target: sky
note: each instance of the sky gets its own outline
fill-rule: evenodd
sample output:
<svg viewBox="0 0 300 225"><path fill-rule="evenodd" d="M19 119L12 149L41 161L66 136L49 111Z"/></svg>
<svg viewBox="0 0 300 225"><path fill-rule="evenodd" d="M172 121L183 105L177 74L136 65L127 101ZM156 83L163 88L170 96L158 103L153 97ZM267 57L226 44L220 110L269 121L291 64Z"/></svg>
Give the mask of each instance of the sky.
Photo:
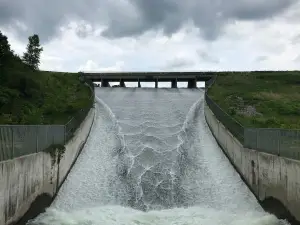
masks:
<svg viewBox="0 0 300 225"><path fill-rule="evenodd" d="M50 1L42 0L0 0L0 29L9 39L12 48L20 55L25 51L28 37L33 34L38 34L44 49L41 56L40 70L76 72L80 71L97 72L106 71L110 72L121 71L209 71L286 70L300 70L300 0L148 0L80 0L64 1L54 0Z"/></svg>

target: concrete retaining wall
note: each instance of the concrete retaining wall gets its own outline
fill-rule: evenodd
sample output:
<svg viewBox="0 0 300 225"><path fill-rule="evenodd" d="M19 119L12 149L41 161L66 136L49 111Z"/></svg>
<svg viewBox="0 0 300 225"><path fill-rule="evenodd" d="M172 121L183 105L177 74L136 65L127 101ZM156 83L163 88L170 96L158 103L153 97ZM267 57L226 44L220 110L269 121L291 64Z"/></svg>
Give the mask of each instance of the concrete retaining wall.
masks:
<svg viewBox="0 0 300 225"><path fill-rule="evenodd" d="M205 103L205 117L211 131L229 159L243 178L252 191L261 202L271 197L280 201L299 222L300 220L300 161L298 161L269 154L250 149L244 148L242 144L233 136L215 116L208 106Z"/></svg>
<svg viewBox="0 0 300 225"><path fill-rule="evenodd" d="M59 163L57 159L53 158L49 153L42 152L25 156L0 163L0 225L6 225L18 221L26 212L30 207L31 203L40 195L46 193L52 196L54 196L63 182L85 143L90 132L93 123L95 112L93 108L92 108L87 116L75 133L73 138L68 143L65 147L65 152Z"/></svg>

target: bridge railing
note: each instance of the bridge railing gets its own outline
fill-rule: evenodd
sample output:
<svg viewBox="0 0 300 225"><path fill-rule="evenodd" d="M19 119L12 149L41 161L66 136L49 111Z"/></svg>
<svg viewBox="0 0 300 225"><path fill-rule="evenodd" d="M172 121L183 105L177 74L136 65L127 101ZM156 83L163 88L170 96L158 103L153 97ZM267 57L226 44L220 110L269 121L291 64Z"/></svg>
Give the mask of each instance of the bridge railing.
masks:
<svg viewBox="0 0 300 225"><path fill-rule="evenodd" d="M240 142L245 148L254 149L263 152L297 160L300 160L300 130L295 130L275 128L251 128L242 126L240 123L222 109L210 98L206 91L205 95L205 99L207 104L216 117Z"/></svg>
<svg viewBox="0 0 300 225"><path fill-rule="evenodd" d="M37 153L43 151L53 145L63 145L67 143L72 137L74 133L80 125L87 115L90 110L93 106L94 92L94 88L92 82L86 82L83 78L82 82L87 84L91 90L90 102L90 106L85 109L81 110L64 125L0 125L0 162L12 159L18 157L31 154Z"/></svg>

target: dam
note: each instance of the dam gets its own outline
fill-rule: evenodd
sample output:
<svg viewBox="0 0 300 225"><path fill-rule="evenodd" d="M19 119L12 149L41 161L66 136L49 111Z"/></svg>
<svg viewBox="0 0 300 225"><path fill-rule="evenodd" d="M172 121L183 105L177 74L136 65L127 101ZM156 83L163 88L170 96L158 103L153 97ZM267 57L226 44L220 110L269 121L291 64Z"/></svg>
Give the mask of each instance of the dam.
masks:
<svg viewBox="0 0 300 225"><path fill-rule="evenodd" d="M255 225L288 224L284 221L280 221L274 216L266 213L225 156L212 135L204 116L204 90L192 89L116 88L99 88L95 90L96 96L96 115L90 135L82 152L51 206L36 218L28 223L32 225L69 224L75 225L86 224L92 225L101 224L131 224L148 225L152 224L165 225L171 224L184 225L200 224L205 225L247 225Z"/></svg>

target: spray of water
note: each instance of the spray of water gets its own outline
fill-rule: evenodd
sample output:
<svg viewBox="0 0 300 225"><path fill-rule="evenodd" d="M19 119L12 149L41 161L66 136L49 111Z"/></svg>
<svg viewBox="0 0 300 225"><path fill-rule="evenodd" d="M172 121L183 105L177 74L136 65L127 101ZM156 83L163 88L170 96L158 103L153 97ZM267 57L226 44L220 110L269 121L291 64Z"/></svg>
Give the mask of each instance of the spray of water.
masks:
<svg viewBox="0 0 300 225"><path fill-rule="evenodd" d="M55 200L48 210L29 223L32 224L57 224L72 225L87 224L91 225L102 224L134 224L144 225L149 224L166 225L170 224L235 225L262 225L281 224L285 222L277 220L274 216L264 212L257 202L255 198L242 181L219 148L206 125L203 113L203 92L199 90L159 89L101 89L97 91L96 117L91 134L83 151Z"/></svg>

